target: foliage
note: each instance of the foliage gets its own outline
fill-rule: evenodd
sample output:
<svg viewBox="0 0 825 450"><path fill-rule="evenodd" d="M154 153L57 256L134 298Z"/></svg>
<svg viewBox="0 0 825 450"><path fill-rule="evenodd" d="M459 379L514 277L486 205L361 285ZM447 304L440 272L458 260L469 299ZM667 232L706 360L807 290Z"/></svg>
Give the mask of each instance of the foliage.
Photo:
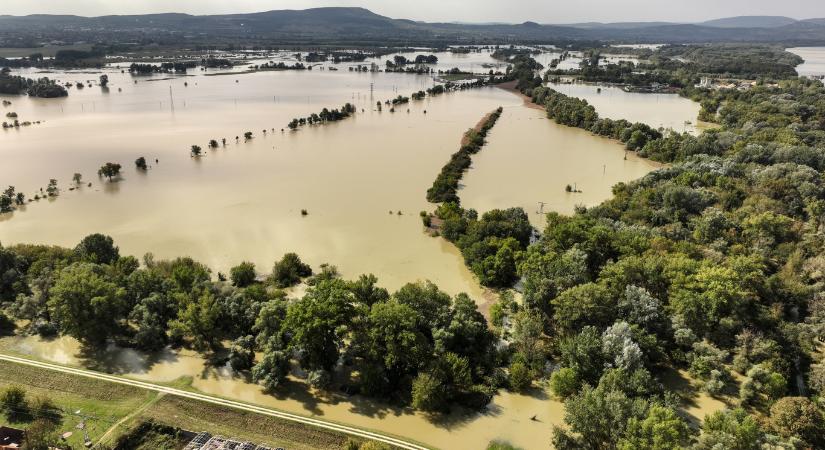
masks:
<svg viewBox="0 0 825 450"><path fill-rule="evenodd" d="M102 166L98 171L99 176L108 178L110 182L116 177L120 176L121 166L122 165L115 163L108 162Z"/></svg>
<svg viewBox="0 0 825 450"><path fill-rule="evenodd" d="M487 115L477 127L469 130L464 135L460 150L452 155L450 160L443 168L431 187L427 192L427 200L432 203L450 202L459 204L460 200L457 193L460 181L471 164L471 156L479 152L484 144L484 139L489 131L495 124L503 112L503 108L499 108Z"/></svg>
<svg viewBox="0 0 825 450"><path fill-rule="evenodd" d="M274 265L270 279L275 286L279 288L284 288L292 286L299 283L301 279L312 275L312 271L310 267L302 262L299 256L294 253L288 253L283 256L281 260Z"/></svg>

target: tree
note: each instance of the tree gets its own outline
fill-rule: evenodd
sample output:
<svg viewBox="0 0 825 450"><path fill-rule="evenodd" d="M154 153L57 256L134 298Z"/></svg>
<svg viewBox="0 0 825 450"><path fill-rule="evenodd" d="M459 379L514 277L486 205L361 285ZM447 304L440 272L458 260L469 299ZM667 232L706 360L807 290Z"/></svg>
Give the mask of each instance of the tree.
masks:
<svg viewBox="0 0 825 450"><path fill-rule="evenodd" d="M601 335L597 328L587 326L579 334L562 340L560 344L560 361L563 366L573 369L580 379L585 382L595 385L598 381L604 369L605 361L602 351L602 342Z"/></svg>
<svg viewBox="0 0 825 450"><path fill-rule="evenodd" d="M546 352L544 343L542 339L544 326L541 313L535 310L523 309L514 315L513 322L512 342L515 349L530 369L537 370L542 370L546 359Z"/></svg>
<svg viewBox="0 0 825 450"><path fill-rule="evenodd" d="M54 197L58 195L59 194L59 190L57 186L57 180L55 179L50 179L46 189L46 192L49 197Z"/></svg>
<svg viewBox="0 0 825 450"><path fill-rule="evenodd" d="M700 437L694 448L698 450L712 450L720 448L735 450L751 450L760 448L759 444L764 434L756 420L741 408L731 410L717 411L706 416L703 422Z"/></svg>
<svg viewBox="0 0 825 450"><path fill-rule="evenodd" d="M0 213L12 212L13 208L13 201L15 193L15 189L13 186L9 186L0 196Z"/></svg>
<svg viewBox="0 0 825 450"><path fill-rule="evenodd" d="M553 444L555 448L563 450L576 448L580 449L595 450L616 448L618 443L622 438L628 422L631 418L641 416L644 404L637 405L623 394L618 392L606 391L586 385L578 394L568 398L565 404L565 422L569 429L553 427Z"/></svg>
<svg viewBox="0 0 825 450"><path fill-rule="evenodd" d="M252 368L255 356L254 351L255 340L253 336L250 335L237 338L232 343L229 354L229 362L234 371L242 371Z"/></svg>
<svg viewBox="0 0 825 450"><path fill-rule="evenodd" d="M147 163L145 157L141 156L142 157L137 158L135 162L136 168L139 170L146 171L148 167L147 168Z"/></svg>
<svg viewBox="0 0 825 450"><path fill-rule="evenodd" d="M532 384L533 375L529 367L521 361L516 361L509 366L509 384L511 389L515 391L520 392L527 390Z"/></svg>
<svg viewBox="0 0 825 450"><path fill-rule="evenodd" d="M271 300L262 305L252 329L256 334L256 340L259 347L264 348L274 337L278 342L282 342L283 324L286 317L286 307L284 301L275 300Z"/></svg>
<svg viewBox="0 0 825 450"><path fill-rule="evenodd" d="M104 88L108 86L109 80L108 75L106 74L102 74L99 78L99 82L100 86Z"/></svg>
<svg viewBox="0 0 825 450"><path fill-rule="evenodd" d="M798 437L813 448L823 448L825 444L825 417L815 404L805 397L785 397L776 401L770 410L770 421L773 429L783 437L787 438Z"/></svg>
<svg viewBox="0 0 825 450"><path fill-rule="evenodd" d="M200 146L196 145L192 145L190 149L190 155L193 157L197 157L201 156L202 152L202 148Z"/></svg>
<svg viewBox="0 0 825 450"><path fill-rule="evenodd" d="M192 347L199 351L214 350L219 342L219 328L220 306L211 291L204 289L196 298L188 300L179 313L178 318L170 324L170 331L180 336L191 337Z"/></svg>
<svg viewBox="0 0 825 450"><path fill-rule="evenodd" d="M260 362L253 367L251 372L253 381L257 383L261 383L266 391L271 392L275 390L282 384L289 372L289 359L288 352L284 350L277 345L268 345L264 352Z"/></svg>
<svg viewBox="0 0 825 450"><path fill-rule="evenodd" d="M293 334L290 343L291 348L301 351L301 364L305 369L314 370L322 369L330 372L338 361L339 353L353 313L352 304L353 298L342 279L323 280L308 291L302 299L289 305L284 325Z"/></svg>
<svg viewBox="0 0 825 450"><path fill-rule="evenodd" d="M249 140L252 139L253 135L254 134L250 131L248 131L244 133L244 136L245 140Z"/></svg>
<svg viewBox="0 0 825 450"><path fill-rule="evenodd" d="M28 450L50 450L54 448L61 448L62 442L58 434L56 424L52 422L44 420L36 420L27 428L22 449Z"/></svg>
<svg viewBox="0 0 825 450"><path fill-rule="evenodd" d="M12 385L5 389L0 396L0 407L9 420L14 421L29 417L30 412L25 390L21 387Z"/></svg>
<svg viewBox="0 0 825 450"><path fill-rule="evenodd" d="M420 319L419 328L429 334L433 328L440 328L444 326L449 316L449 309L451 301L449 295L439 290L437 286L428 281L427 282L409 283L401 287L393 296L400 304L407 305L417 312L417 314Z"/></svg>
<svg viewBox="0 0 825 450"><path fill-rule="evenodd" d="M82 175L79 173L74 173L72 180L77 185L81 184L82 179Z"/></svg>
<svg viewBox="0 0 825 450"><path fill-rule="evenodd" d="M673 409L658 405L651 405L645 418L631 418L628 422L625 436L618 442L617 449L622 450L676 450L685 448L691 433L687 424Z"/></svg>
<svg viewBox="0 0 825 450"><path fill-rule="evenodd" d="M567 398L576 393L579 387L579 382L575 370L568 368L562 368L552 373L550 381L550 387L553 393L558 397L563 399Z"/></svg>
<svg viewBox="0 0 825 450"><path fill-rule="evenodd" d="M299 283L301 279L312 275L312 270L309 265L303 263L298 255L294 253L288 253L283 256L281 260L274 265L270 279L277 288L287 288Z"/></svg>
<svg viewBox="0 0 825 450"><path fill-rule="evenodd" d="M361 275L358 280L350 282L349 287L350 291L352 291L356 299L356 301L368 307L380 302L383 302L389 299L389 294L387 290L377 286L378 278L374 275L371 274L367 275Z"/></svg>
<svg viewBox="0 0 825 450"><path fill-rule="evenodd" d="M120 175L121 165L116 163L108 162L102 166L98 171L98 175L102 177L104 176L107 177L110 182L116 177Z"/></svg>
<svg viewBox="0 0 825 450"><path fill-rule="evenodd" d="M52 315L63 332L76 338L86 344L97 346L104 344L108 338L114 335L118 330L126 308L126 290L106 279L104 270L101 266L90 263L75 263L61 270L50 292L51 296L47 302Z"/></svg>
<svg viewBox="0 0 825 450"><path fill-rule="evenodd" d="M230 269L230 278L234 286L242 288L254 283L256 278L255 265L250 262L243 262L239 265Z"/></svg>
<svg viewBox="0 0 825 450"><path fill-rule="evenodd" d="M606 326L612 323L615 317L615 301L605 287L599 284L589 283L579 285L565 291L551 302L555 310L553 317L555 327L563 334L571 334L587 325L600 326Z"/></svg>
<svg viewBox="0 0 825 450"><path fill-rule="evenodd" d="M643 356L642 352L638 344L633 341L632 332L629 325L625 322L617 322L602 333L602 352L609 364L613 367L628 371L632 371L641 367Z"/></svg>
<svg viewBox="0 0 825 450"><path fill-rule="evenodd" d="M364 329L364 335L358 339L363 342L364 350L368 360L377 364L384 368L389 378L391 387L395 387L404 376L414 374L426 364L432 353L431 345L418 326L420 319L420 313L408 305L402 304L395 300L380 302L373 305L367 319L367 325Z"/></svg>
<svg viewBox="0 0 825 450"><path fill-rule="evenodd" d="M85 237L75 248L74 252L77 257L83 261L98 264L113 264L119 257L119 249L115 246L112 237L96 233Z"/></svg>
<svg viewBox="0 0 825 450"><path fill-rule="evenodd" d="M412 386L412 406L417 409L430 412L443 411L446 405L445 400L445 393L440 379L428 373L421 373L414 380Z"/></svg>

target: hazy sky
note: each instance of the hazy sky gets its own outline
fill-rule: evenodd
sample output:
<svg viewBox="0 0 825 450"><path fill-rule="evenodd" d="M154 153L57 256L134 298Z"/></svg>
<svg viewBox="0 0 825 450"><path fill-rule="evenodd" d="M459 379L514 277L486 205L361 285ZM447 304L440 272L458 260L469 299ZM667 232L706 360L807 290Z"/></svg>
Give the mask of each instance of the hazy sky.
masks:
<svg viewBox="0 0 825 450"><path fill-rule="evenodd" d="M92 15L153 13L160 12L183 12L195 14L208 14L263 11L277 9L301 9L324 6L361 6L388 17L432 21L497 22L522 22L528 20L544 23L565 23L585 21L616 21L661 20L685 22L740 15L779 15L801 18L825 17L825 1L820 0L562 0L302 0L1 0L0 14L20 15L38 13Z"/></svg>

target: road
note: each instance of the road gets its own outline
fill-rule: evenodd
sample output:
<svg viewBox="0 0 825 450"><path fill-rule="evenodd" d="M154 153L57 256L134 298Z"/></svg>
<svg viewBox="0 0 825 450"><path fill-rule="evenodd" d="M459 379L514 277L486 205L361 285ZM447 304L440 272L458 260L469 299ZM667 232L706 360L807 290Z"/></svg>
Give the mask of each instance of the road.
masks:
<svg viewBox="0 0 825 450"><path fill-rule="evenodd" d="M364 439L376 441L407 450L429 450L429 448L389 436L336 423L298 415L226 399L136 380L79 368L75 368L8 355L0 354L0 360L78 376L131 386L161 393L205 402L300 423Z"/></svg>

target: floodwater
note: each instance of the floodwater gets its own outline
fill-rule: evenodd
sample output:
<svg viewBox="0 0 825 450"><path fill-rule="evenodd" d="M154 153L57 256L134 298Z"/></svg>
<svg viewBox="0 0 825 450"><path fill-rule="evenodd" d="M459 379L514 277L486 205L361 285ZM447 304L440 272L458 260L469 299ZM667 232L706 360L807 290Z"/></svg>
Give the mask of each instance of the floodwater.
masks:
<svg viewBox="0 0 825 450"><path fill-rule="evenodd" d="M601 117L617 120L624 119L633 122L643 122L655 128L671 129L677 132L688 132L696 135L699 131L696 126L700 109L699 104L676 94L643 93L627 92L618 87L579 83L571 84L557 83L549 83L549 87L569 96L581 98L585 100L594 107Z"/></svg>
<svg viewBox="0 0 825 450"><path fill-rule="evenodd" d="M263 273L286 252L295 251L311 264L334 263L346 278L372 272L391 291L410 281L429 279L451 294L467 292L482 304L485 294L450 243L424 234L418 212L435 208L425 200L426 190L457 147L464 132L488 112L503 105L505 113L489 136L489 144L476 157L461 194L465 204L483 211L495 207L523 206L538 226L537 201L547 202L543 209L570 212L576 203L595 204L609 197L612 184L642 176L656 166L624 155L620 145L581 130L556 125L511 93L494 87L453 93L402 106L394 113L376 111L375 102L427 88L434 82L428 76L340 71L266 72L250 74L134 77L109 68L110 85L107 91L97 86L71 90L69 98L46 100L4 96L14 103L1 111L17 111L20 120L45 121L36 126L0 131L0 185L13 185L31 197L53 177L62 189L59 198L31 203L17 212L0 216L0 242L74 245L93 231L112 235L124 255L151 252L159 259L188 255L222 272L244 260L253 261ZM483 448L490 439L504 438L525 449L548 449L552 425L562 423L563 407L540 390L530 395L500 394L484 414L452 415L434 422L423 415L356 397L318 395L296 380L282 397L265 396L258 387L223 369L208 369L196 354L169 351L148 357L132 350L114 349L104 355L80 355L76 342L66 337L47 343L28 337L14 344L16 351L63 363L89 365L153 381L169 381L188 374L199 390L410 437L441 448ZM346 103L357 105L357 116L336 123L280 132L292 118ZM109 184L95 175L104 162L123 164L123 179ZM96 80L100 73L74 71L47 75L66 81ZM146 173L136 171L133 161L141 155L151 166ZM227 146L208 150L208 140L226 137ZM74 172L83 174L83 186L70 192ZM206 156L191 159L188 148L197 143ZM564 193L565 184L574 184L582 194ZM256 136L247 143L242 136L247 129Z"/></svg>
<svg viewBox="0 0 825 450"><path fill-rule="evenodd" d="M825 47L798 47L794 48L788 48L787 51L796 54L804 59L804 63L796 67L797 72L802 76L814 77L812 76L820 77L825 76Z"/></svg>
<svg viewBox="0 0 825 450"><path fill-rule="evenodd" d="M228 367L215 368L208 366L202 358L193 352L167 350L151 355L111 346L104 352L92 355L84 354L78 342L71 337L63 337L50 341L44 341L36 337L3 338L3 347L10 351L72 366L86 367L148 381L166 383L185 377L192 377L192 387L205 393L262 405L293 413L320 418L410 438L436 448L449 449L483 449L492 439L506 440L526 450L549 449L552 425L563 425L563 403L553 399L547 391L537 388L528 394L517 394L501 391L483 413L455 412L447 416L435 418L410 409L392 406L359 396L346 396L340 393L315 391L293 376L280 394L273 395L265 394L261 387L236 374Z"/></svg>
<svg viewBox="0 0 825 450"><path fill-rule="evenodd" d="M564 424L564 405L543 388L536 388L526 394L517 394L502 390L482 413L456 411L446 417L433 417L405 408L394 407L359 396L314 391L293 376L280 394L273 395L264 393L262 388L227 367L215 368L208 366L201 357L190 351L177 352L167 349L151 355L111 346L104 352L92 355L84 354L78 342L69 336L46 342L35 336L3 338L0 343L4 349L45 360L119 374L147 381L166 383L185 377L192 377L192 387L205 393L262 405L293 413L325 419L410 438L436 448L449 449L483 449L492 440L503 440L525 450L545 450L551 448L552 426ZM683 410L693 424L698 424L705 415L727 407L722 401L700 394L688 400ZM665 380L675 389L686 389L687 378L681 373L675 380Z"/></svg>
<svg viewBox="0 0 825 450"><path fill-rule="evenodd" d="M544 110L516 105L506 107L500 119L488 135L487 143L479 153L474 155L472 167L462 180L463 187L459 193L464 207L476 209L480 212L520 205L529 214L531 223L540 229L544 227L545 213L552 211L570 214L577 205L594 206L610 197L615 184L640 178L659 166L655 163L638 157L632 152L625 152L623 146L615 141L595 136L580 129L559 125L547 119ZM565 187L569 184L581 193L566 192Z"/></svg>
<svg viewBox="0 0 825 450"><path fill-rule="evenodd" d="M0 185L12 185L31 198L53 178L59 180L60 197L32 203L12 214L0 216L0 243L36 243L72 246L94 231L111 235L124 253L139 256L151 251L158 259L188 255L223 273L245 259L265 273L284 253L295 251L311 264L333 263L346 278L373 272L387 289L395 289L410 281L429 279L451 294L467 292L483 305L484 294L453 245L424 234L418 212L433 209L424 194L449 156L457 150L463 132L496 107L504 106L508 111L491 134L491 146L481 153L466 181L469 204L481 209L521 205L534 212L538 201L548 202L546 208L569 212L576 203L594 204L609 197L612 184L640 177L654 166L634 161L624 164L621 147L589 133L556 125L523 105L520 97L494 87L453 93L402 106L394 113L377 111L374 102L432 86L431 77L403 74L308 71L264 72L250 74L134 77L109 68L110 89L73 87L68 98L48 100L6 96L13 103L3 110L17 112L20 120L45 121L38 125L0 131ZM349 101L358 106L357 116L336 123L281 132L290 119ZM96 177L97 168L109 161L123 164L123 180L111 183ZM98 73L75 72L51 74L63 81L96 80ZM482 171L488 157L506 160L506 173L494 166ZM143 155L152 167L145 173L136 170L133 161ZM202 146L206 156L191 159L188 150L193 143ZM70 192L74 172L83 174L83 186ZM225 138L228 146L208 150L208 140ZM577 185L585 193L572 195L563 192L566 183ZM248 130L256 135L250 142L234 139Z"/></svg>
<svg viewBox="0 0 825 450"><path fill-rule="evenodd" d="M107 94L97 87L73 90L69 98L50 101L16 97L8 109L17 111L22 120L46 120L40 125L0 132L0 181L32 196L53 177L63 190L57 200L35 202L10 215L0 217L0 239L4 244L39 243L72 246L92 231L110 234L125 254L141 255L148 251L163 259L187 254L221 272L246 259L257 264L259 271L268 271L275 260L293 250L316 267L322 263L336 264L346 278L374 272L385 286L393 290L408 282L428 278L449 293L467 292L478 298L482 293L454 246L424 234L418 212L434 208L424 200L426 191L450 155L457 150L463 132L495 107L521 102L515 96L494 88L451 94L410 104L394 113L373 111L374 102L430 86L431 78L400 74L343 74L312 71L183 78L133 84L129 77L116 74ZM324 107L338 107L349 100L358 106L358 115L345 121L284 133L280 131L292 117L307 115ZM124 165L123 180L111 184L97 178L96 169L109 160ZM70 191L72 173L79 172L93 186ZM136 170L132 161L144 155L152 166L145 174ZM207 150L208 139L229 139L226 148ZM192 159L188 152L192 143L202 146L206 156ZM241 137L247 129L257 136L248 143ZM170 106L170 84L176 108ZM370 100L370 83L375 92Z"/></svg>

